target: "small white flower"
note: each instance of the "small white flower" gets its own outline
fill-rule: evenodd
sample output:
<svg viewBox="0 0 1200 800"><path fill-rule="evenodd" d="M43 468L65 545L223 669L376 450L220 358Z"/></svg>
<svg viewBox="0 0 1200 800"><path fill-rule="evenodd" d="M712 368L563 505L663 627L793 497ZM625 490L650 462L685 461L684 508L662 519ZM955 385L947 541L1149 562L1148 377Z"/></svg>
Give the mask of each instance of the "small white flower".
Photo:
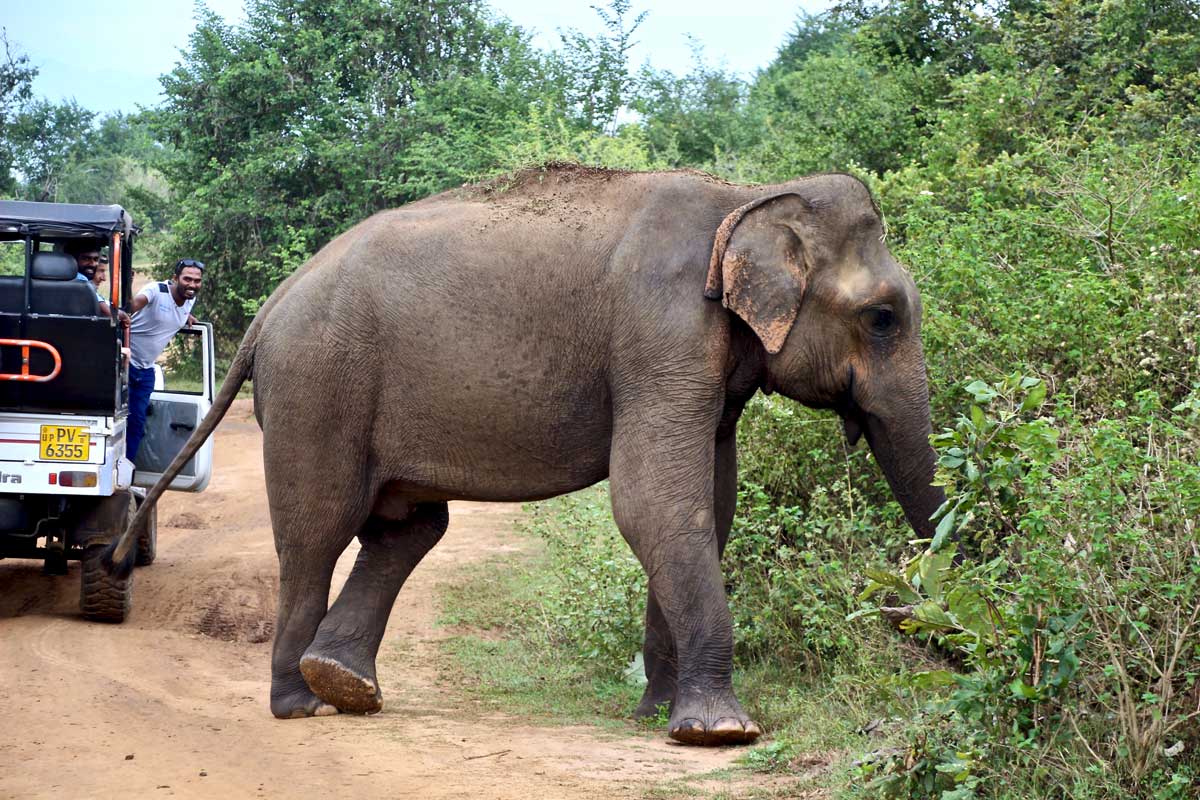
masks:
<svg viewBox="0 0 1200 800"><path fill-rule="evenodd" d="M1177 201L1182 203L1187 201L1189 197L1189 195L1185 194L1178 196Z"/></svg>
<svg viewBox="0 0 1200 800"><path fill-rule="evenodd" d="M923 196L932 196L935 194L931 191L927 190L923 190L919 193Z"/></svg>

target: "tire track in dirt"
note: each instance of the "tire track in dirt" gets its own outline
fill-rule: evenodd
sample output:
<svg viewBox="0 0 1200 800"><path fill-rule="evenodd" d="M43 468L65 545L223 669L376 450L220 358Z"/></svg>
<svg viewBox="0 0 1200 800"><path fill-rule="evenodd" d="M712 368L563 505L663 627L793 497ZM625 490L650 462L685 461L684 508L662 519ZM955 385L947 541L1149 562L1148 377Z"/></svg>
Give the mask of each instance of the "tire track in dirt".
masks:
<svg viewBox="0 0 1200 800"><path fill-rule="evenodd" d="M133 613L123 626L84 622L77 614L79 567L73 563L67 577L43 576L36 561L0 561L0 704L6 719L0 730L0 798L283 797L311 791L339 796L497 799L641 797L656 784L729 766L739 751L677 747L658 734L617 735L582 726L544 728L489 710L443 682L439 642L450 634L436 627L436 585L462 565L521 548L510 530L520 508L496 504L452 504L450 530L410 579L396 603L380 659L385 711L373 717L342 716L286 722L273 719L268 710L270 638L274 622L277 567L262 476L261 438L248 401L237 401L216 433L215 472L209 491L199 495L168 494L160 504L159 560L136 573ZM353 563L353 546L339 562L335 591ZM718 788L736 789L721 778Z"/></svg>

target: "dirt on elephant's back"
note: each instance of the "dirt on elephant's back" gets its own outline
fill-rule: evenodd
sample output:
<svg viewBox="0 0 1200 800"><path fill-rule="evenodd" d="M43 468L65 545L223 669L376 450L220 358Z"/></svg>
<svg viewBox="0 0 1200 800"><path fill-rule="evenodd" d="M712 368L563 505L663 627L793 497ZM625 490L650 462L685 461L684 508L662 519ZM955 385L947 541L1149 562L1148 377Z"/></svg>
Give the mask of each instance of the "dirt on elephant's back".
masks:
<svg viewBox="0 0 1200 800"><path fill-rule="evenodd" d="M84 622L78 615L78 564L64 577L43 577L37 561L0 561L0 697L6 718L0 738L0 798L73 797L255 797L334 796L450 798L636 798L663 784L691 776L705 789L742 797L758 779L702 777L732 764L740 751L677 747L660 735L614 734L587 727L542 727L487 710L444 677L451 668L437 646L446 633L435 625L435 587L462 565L524 546L510 531L519 506L474 504L452 505L450 531L404 587L392 615L379 667L386 708L377 716L276 721L268 710L270 640L273 633L277 569L262 472L260 437L248 399L236 402L216 433L214 481L203 495L168 494L160 505L159 555L155 565L136 571L133 615L120 627ZM344 580L354 556L353 547L339 563L338 581Z"/></svg>

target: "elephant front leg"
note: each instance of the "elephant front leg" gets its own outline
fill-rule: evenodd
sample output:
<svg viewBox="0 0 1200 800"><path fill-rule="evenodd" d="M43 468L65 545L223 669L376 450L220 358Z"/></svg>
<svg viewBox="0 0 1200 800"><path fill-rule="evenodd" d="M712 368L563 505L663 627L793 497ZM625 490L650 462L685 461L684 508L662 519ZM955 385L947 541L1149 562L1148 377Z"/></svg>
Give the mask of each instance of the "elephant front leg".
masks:
<svg viewBox="0 0 1200 800"><path fill-rule="evenodd" d="M351 573L337 599L322 621L311 644L300 660L300 670L307 684L318 697L343 712L368 714L381 711L383 703L376 672L376 658L395 599L405 580L420 561L442 536L448 525L448 511L445 502L419 506L404 522L371 517L359 535L361 548Z"/></svg>
<svg viewBox="0 0 1200 800"><path fill-rule="evenodd" d="M711 439L648 432L638 426L616 426L610 475L614 513L618 526L648 573L651 592L666 628L666 636L651 618L651 645L673 640L676 666L674 697L668 734L680 742L705 745L738 744L754 741L762 731L747 715L734 695L732 684L732 626L719 565L717 526L713 504L714 447ZM663 690L670 687L669 655L664 663L664 649L657 650L648 669L658 669L659 687L647 686Z"/></svg>
<svg viewBox="0 0 1200 800"><path fill-rule="evenodd" d="M648 591L643 658L647 686L634 714L639 719L657 716L660 707L666 706L669 712L673 706L676 690L677 676L675 644L665 617L653 591ZM715 449L713 491L714 522L718 551L718 559L722 555L729 536L735 512L737 490L736 435L728 435L717 440Z"/></svg>

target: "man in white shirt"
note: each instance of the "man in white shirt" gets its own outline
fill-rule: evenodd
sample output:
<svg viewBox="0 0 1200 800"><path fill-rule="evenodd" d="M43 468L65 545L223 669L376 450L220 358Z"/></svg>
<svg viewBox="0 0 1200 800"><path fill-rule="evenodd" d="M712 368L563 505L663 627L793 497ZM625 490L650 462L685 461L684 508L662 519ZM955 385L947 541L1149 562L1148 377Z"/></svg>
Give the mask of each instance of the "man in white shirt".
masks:
<svg viewBox="0 0 1200 800"><path fill-rule="evenodd" d="M202 282L204 263L193 259L181 259L175 264L174 277L170 281L148 283L134 298L131 305L132 317L130 326L129 411L126 456L130 461L134 460L144 433L146 414L154 384L154 363L172 337L184 326L196 323L191 311Z"/></svg>

